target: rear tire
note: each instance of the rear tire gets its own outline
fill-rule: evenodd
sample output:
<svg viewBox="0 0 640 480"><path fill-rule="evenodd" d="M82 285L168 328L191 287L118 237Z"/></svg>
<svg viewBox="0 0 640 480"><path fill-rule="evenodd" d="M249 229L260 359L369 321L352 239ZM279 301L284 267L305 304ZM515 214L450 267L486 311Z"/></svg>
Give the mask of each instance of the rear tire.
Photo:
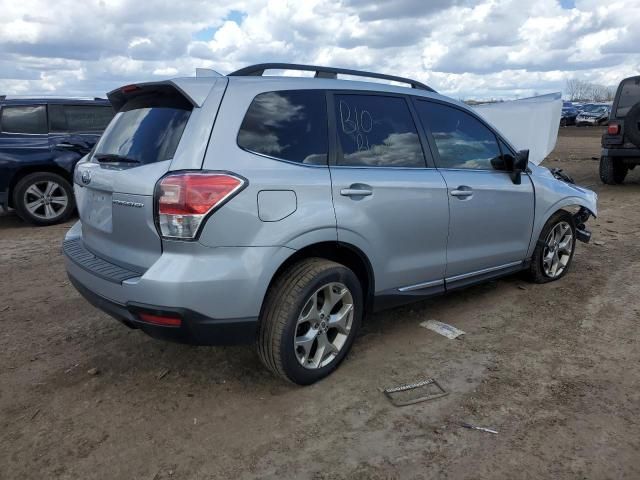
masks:
<svg viewBox="0 0 640 480"><path fill-rule="evenodd" d="M607 156L602 156L600 160L599 172L602 182L609 185L614 185L623 183L628 171L628 167L624 164L620 158L615 158Z"/></svg>
<svg viewBox="0 0 640 480"><path fill-rule="evenodd" d="M530 280L535 283L546 283L560 279L569 271L575 251L576 239L576 231L573 217L568 211L560 210L549 219L543 228L534 251L528 273Z"/></svg>
<svg viewBox="0 0 640 480"><path fill-rule="evenodd" d="M299 385L309 385L325 377L338 367L350 349L360 325L364 306L361 285L356 275L343 265L322 258L308 258L293 265L282 273L269 290L262 313L258 339L258 353L264 365L274 374Z"/></svg>
<svg viewBox="0 0 640 480"><path fill-rule="evenodd" d="M41 226L52 225L66 221L72 214L75 208L75 204L72 187L66 179L57 174L49 172L35 172L27 175L18 182L13 191L13 205L18 215L25 221L34 225Z"/></svg>

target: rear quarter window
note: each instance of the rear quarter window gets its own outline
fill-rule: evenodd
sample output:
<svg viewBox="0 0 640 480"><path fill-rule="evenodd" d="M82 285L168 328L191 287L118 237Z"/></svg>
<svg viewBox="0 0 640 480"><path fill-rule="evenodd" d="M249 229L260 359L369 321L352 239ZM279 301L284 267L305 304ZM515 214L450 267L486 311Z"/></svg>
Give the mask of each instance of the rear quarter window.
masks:
<svg viewBox="0 0 640 480"><path fill-rule="evenodd" d="M326 165L328 148L327 120L325 95L323 91L315 90L300 90L296 91L284 91L268 92L257 95L253 100L246 113L238 133L237 142L240 147L246 150L278 159L305 164Z"/></svg>
<svg viewBox="0 0 640 480"><path fill-rule="evenodd" d="M102 132L115 115L113 108L109 106L75 105L49 105L50 121L50 132Z"/></svg>
<svg viewBox="0 0 640 480"><path fill-rule="evenodd" d="M26 105L24 106L3 106L0 112L0 130L5 133L38 134L47 134L47 120L46 107L43 105Z"/></svg>

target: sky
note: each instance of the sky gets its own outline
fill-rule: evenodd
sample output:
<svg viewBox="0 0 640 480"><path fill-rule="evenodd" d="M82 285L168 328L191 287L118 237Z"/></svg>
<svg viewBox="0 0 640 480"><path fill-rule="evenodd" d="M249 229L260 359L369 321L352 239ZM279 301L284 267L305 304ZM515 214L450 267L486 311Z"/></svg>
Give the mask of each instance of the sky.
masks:
<svg viewBox="0 0 640 480"><path fill-rule="evenodd" d="M135 82L194 75L196 67L212 68L224 74L250 64L266 62L308 63L373 71L415 78L450 96L463 99L514 98L561 91L570 77L614 87L623 78L640 72L640 0L289 0L173 0L0 0L0 94L100 96L115 88Z"/></svg>

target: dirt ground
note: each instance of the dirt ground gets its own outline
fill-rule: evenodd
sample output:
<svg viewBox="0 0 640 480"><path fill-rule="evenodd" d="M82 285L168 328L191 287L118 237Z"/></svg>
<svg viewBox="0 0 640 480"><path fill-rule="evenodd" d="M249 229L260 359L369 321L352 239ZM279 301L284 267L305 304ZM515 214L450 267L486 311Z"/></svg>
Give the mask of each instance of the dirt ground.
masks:
<svg viewBox="0 0 640 480"><path fill-rule="evenodd" d="M562 128L557 149L546 162L547 166L560 167L599 193L600 218L589 221L596 240L605 244L579 244L571 273L559 282L535 286L515 276L406 307L384 312L369 318L349 357L331 377L306 389L288 385L266 373L251 347L193 347L160 342L123 326L89 305L67 282L60 251L62 236L71 225L33 229L11 215L0 217L0 479L216 479L221 478L372 479L541 479L640 479L640 313L640 171L632 171L625 186L603 186L598 179L599 129ZM393 407L379 389L435 376L450 393L447 397L402 408ZM467 332L461 339L449 340L419 326L427 318L448 322ZM460 428L461 421L497 429L498 435Z"/></svg>

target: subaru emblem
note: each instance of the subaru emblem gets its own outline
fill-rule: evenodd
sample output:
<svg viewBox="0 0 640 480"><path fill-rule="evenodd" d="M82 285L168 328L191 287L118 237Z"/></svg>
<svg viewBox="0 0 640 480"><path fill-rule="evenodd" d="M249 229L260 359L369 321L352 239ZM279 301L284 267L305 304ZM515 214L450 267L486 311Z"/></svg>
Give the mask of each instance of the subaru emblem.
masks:
<svg viewBox="0 0 640 480"><path fill-rule="evenodd" d="M81 180L83 184L88 185L91 181L91 174L89 170L84 170L86 171L83 171L81 176Z"/></svg>

